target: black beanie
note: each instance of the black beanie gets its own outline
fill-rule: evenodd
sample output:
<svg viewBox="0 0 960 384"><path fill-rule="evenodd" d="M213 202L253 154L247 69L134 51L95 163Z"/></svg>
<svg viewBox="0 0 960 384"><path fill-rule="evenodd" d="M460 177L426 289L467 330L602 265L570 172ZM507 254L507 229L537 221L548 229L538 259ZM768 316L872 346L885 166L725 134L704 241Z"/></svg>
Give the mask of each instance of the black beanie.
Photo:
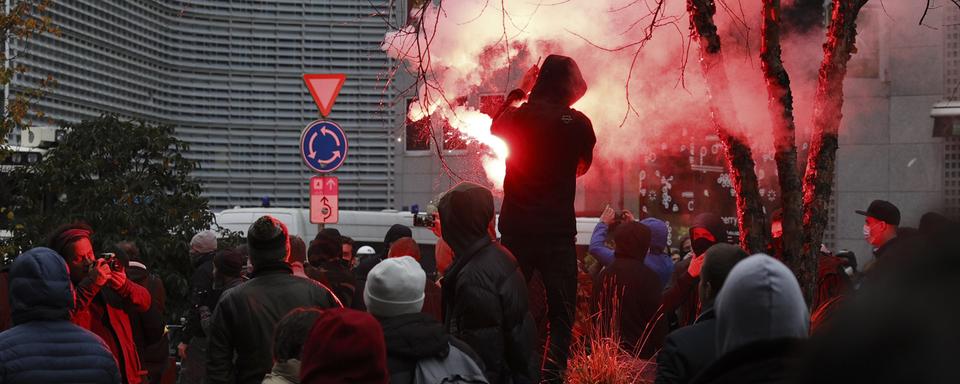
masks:
<svg viewBox="0 0 960 384"><path fill-rule="evenodd" d="M264 260L264 255L269 259L275 259L282 260L286 255L286 249L288 241L288 233L285 225L277 219L267 215L260 218L251 225L247 233L247 240L250 255L254 264Z"/></svg>
<svg viewBox="0 0 960 384"><path fill-rule="evenodd" d="M219 275L232 277L240 277L244 262L240 253L233 250L223 250L216 253L213 259L213 262Z"/></svg>

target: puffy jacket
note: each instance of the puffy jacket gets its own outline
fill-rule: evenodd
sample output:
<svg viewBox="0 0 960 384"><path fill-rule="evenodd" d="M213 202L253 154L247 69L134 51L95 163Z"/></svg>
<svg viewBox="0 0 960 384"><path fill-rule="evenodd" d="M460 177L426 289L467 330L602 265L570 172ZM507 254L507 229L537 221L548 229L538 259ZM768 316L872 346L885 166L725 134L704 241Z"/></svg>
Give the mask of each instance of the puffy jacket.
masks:
<svg viewBox="0 0 960 384"><path fill-rule="evenodd" d="M539 367L534 352L536 329L528 307L528 296L526 282L512 254L505 248L493 242L487 232L487 227L493 218L493 202L490 190L472 183L461 183L446 194L439 203L444 239L453 249L455 257L452 265L446 273L442 290L444 322L447 333L465 342L479 355L484 364L487 378L491 383L536 382Z"/></svg>
<svg viewBox="0 0 960 384"><path fill-rule="evenodd" d="M70 322L70 309L73 305L74 291L68 275L66 264L58 254L48 248L35 248L17 257L10 272L10 302L14 327L0 334L0 383L120 383L121 379L116 360L102 340L94 334Z"/></svg>
<svg viewBox="0 0 960 384"><path fill-rule="evenodd" d="M274 328L281 318L294 309L300 307L310 307L331 308L337 306L334 298L330 291L317 282L292 275L290 268L284 262L273 266L258 268L251 280L228 290L223 294L212 315L208 337L207 383L260 383L273 365L272 357Z"/></svg>
<svg viewBox="0 0 960 384"><path fill-rule="evenodd" d="M586 172L592 162L592 153L596 140L591 121L582 113L570 107L585 94L587 87L575 62L569 57L550 55L544 61L537 81L530 94L528 102L517 108L508 108L494 120L490 131L504 140L511 152L507 159L504 186L504 196L498 228L504 237L531 235L544 235L570 238L576 234L574 203L576 191L576 178Z"/></svg>

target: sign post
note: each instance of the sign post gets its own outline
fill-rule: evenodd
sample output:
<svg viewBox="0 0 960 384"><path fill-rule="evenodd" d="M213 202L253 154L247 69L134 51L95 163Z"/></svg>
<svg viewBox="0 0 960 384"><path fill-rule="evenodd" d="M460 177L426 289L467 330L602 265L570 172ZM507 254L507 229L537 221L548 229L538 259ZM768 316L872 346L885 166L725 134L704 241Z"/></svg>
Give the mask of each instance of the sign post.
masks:
<svg viewBox="0 0 960 384"><path fill-rule="evenodd" d="M317 224L336 223L338 220L338 189L339 181L337 177L332 177L316 176L311 178L310 185L310 223Z"/></svg>
<svg viewBox="0 0 960 384"><path fill-rule="evenodd" d="M326 120L347 77L343 74L304 74L303 79L318 107L322 119L311 122L303 129L300 139L301 158L306 166L315 172L324 174L332 172L339 168L345 161L348 149L348 141L344 131L335 121ZM331 176L315 176L310 179L310 222L316 224L337 223L338 219L339 178Z"/></svg>

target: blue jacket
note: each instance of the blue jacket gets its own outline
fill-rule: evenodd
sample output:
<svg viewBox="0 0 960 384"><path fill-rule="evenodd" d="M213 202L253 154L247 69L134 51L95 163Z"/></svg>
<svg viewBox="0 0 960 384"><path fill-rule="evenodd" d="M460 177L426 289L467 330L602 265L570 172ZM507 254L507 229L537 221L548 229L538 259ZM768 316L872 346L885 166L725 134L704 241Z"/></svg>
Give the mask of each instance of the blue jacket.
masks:
<svg viewBox="0 0 960 384"><path fill-rule="evenodd" d="M120 376L116 361L104 342L94 334L70 322L70 310L73 306L74 293L64 260L55 252L46 248L34 248L16 258L10 271L10 302L14 327L0 334L0 383L120 383Z"/></svg>
<svg viewBox="0 0 960 384"><path fill-rule="evenodd" d="M610 266L614 260L614 250L605 244L609 227L604 222L599 222L596 227L592 235L588 251L599 263L605 267ZM674 264L668 255L661 253L650 253L644 260L644 265L653 270L661 280L661 287L666 286L670 279L674 268ZM651 245L657 244L662 237L664 245L667 238L666 225L659 226L649 222L650 219L646 219L640 222L651 229ZM652 219L660 223L664 223L660 220Z"/></svg>

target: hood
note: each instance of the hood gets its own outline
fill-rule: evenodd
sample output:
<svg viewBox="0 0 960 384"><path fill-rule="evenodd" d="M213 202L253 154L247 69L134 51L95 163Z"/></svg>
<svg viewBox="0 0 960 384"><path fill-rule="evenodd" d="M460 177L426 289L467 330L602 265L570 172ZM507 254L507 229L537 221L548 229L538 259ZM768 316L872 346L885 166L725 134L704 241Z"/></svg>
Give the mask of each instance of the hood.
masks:
<svg viewBox="0 0 960 384"><path fill-rule="evenodd" d="M740 261L730 272L715 302L717 322L717 341L718 355L722 355L752 342L785 338L805 338L808 334L810 316L797 281L792 272L782 263L764 254L758 254Z"/></svg>
<svg viewBox="0 0 960 384"><path fill-rule="evenodd" d="M529 101L556 103L566 106L571 106L585 94L587 86L575 61L569 57L557 55L549 55L544 61L535 84L530 94Z"/></svg>
<svg viewBox="0 0 960 384"><path fill-rule="evenodd" d="M649 249L651 235L650 231L645 225L632 221L621 223L617 228L614 235L615 249L614 254L615 258L619 258L634 259L643 261L645 258Z"/></svg>
<svg viewBox="0 0 960 384"><path fill-rule="evenodd" d="M691 230L694 228L703 228L709 231L715 238L717 242L727 242L728 239L725 226L720 216L712 213L702 213L695 217L691 226Z"/></svg>
<svg viewBox="0 0 960 384"><path fill-rule="evenodd" d="M661 249L661 252L667 248L668 230L667 224L663 221L655 218L650 217L642 220L640 223L646 226L649 230L651 235L650 240L650 248L657 248Z"/></svg>
<svg viewBox="0 0 960 384"><path fill-rule="evenodd" d="M67 266L62 257L51 249L41 247L32 249L18 256L10 269L9 278L9 297L13 323L19 324L35 320L69 320L69 311L73 308L74 296L74 291L70 280Z"/></svg>
<svg viewBox="0 0 960 384"><path fill-rule="evenodd" d="M490 190L480 185L468 182L461 182L443 195L438 205L442 229L443 240L449 245L456 255L466 256L464 252L483 238L490 238L487 229L494 216L494 208L493 197Z"/></svg>
<svg viewBox="0 0 960 384"><path fill-rule="evenodd" d="M412 313L393 317L378 319L382 325L386 344L387 354L390 358L399 357L406 359L417 360L424 358L439 357L445 357L449 351L449 336L445 333L443 325L425 313Z"/></svg>

